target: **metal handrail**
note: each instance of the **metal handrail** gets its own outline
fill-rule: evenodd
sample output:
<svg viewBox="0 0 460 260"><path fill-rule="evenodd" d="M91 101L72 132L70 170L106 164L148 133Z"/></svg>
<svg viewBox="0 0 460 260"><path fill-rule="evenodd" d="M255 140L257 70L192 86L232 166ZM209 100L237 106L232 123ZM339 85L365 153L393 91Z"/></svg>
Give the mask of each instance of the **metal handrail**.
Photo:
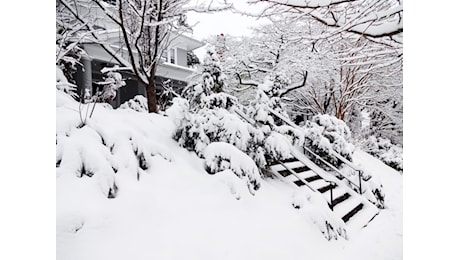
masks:
<svg viewBox="0 0 460 260"><path fill-rule="evenodd" d="M310 186L306 181L299 177L297 173L290 168L288 167L282 162L276 159L275 160L276 162L281 165L303 183L311 190L314 192L318 192L318 191ZM234 109L235 113L255 127L256 122L247 117L245 113L241 111L237 108ZM331 210L333 210L334 205L333 204L333 184L337 184L330 180L326 180L324 181L329 182L330 188L330 196L331 200L330 205ZM299 162L308 167L303 161L298 159L295 154L292 154L292 151L291 153ZM313 169L309 167L314 173L320 176L322 175Z"/></svg>
<svg viewBox="0 0 460 260"><path fill-rule="evenodd" d="M292 169L288 167L282 162L278 160L275 161L279 164L280 164L287 170L292 174L299 180L305 184L308 188L314 192L317 192L317 190L313 189L306 181L299 177L297 173L292 170Z"/></svg>
<svg viewBox="0 0 460 260"><path fill-rule="evenodd" d="M324 163L332 169L339 174L344 178L349 181L349 183L353 185L357 188L359 189L360 194L362 194L361 185L361 179L359 185L356 184L348 178L338 169L335 166L328 162L320 156L315 153L307 147L305 146L303 146L304 150L308 151L310 153L320 160L320 161Z"/></svg>
<svg viewBox="0 0 460 260"><path fill-rule="evenodd" d="M334 156L335 156L344 163L346 164L353 169L353 170L358 171L359 177L359 185L356 184L349 179L339 170L328 162L323 159L323 158L304 146L302 147L319 159L324 163L326 164L339 174L346 179L352 184L359 189L360 194L362 194L362 187L361 182L362 174L362 170L358 169L349 161L338 153L336 151L332 150ZM299 129L300 128L291 121L272 109L268 108L269 112L273 114L295 129Z"/></svg>

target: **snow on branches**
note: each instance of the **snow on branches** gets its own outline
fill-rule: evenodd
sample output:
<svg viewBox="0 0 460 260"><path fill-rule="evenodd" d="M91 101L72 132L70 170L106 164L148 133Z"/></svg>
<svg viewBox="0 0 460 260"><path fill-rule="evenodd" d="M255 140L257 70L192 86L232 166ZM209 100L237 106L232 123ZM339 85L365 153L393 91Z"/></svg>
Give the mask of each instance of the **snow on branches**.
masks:
<svg viewBox="0 0 460 260"><path fill-rule="evenodd" d="M321 156L327 161L337 167L343 163L332 154L332 149L350 161L355 147L350 143L351 139L350 131L346 124L341 120L337 119L338 118L325 114L327 115L317 115L313 117L311 121L309 121L304 125L305 133L305 145ZM319 165L323 165L316 158L312 157Z"/></svg>
<svg viewBox="0 0 460 260"><path fill-rule="evenodd" d="M233 145L223 142L213 142L204 149L203 154L207 171L211 174L229 174L226 172L230 171L240 178L246 181L248 189L252 195L255 195L255 191L259 189L261 177L257 166L251 158Z"/></svg>
<svg viewBox="0 0 460 260"><path fill-rule="evenodd" d="M403 172L403 148L399 145L394 144L388 139L380 137L370 136L364 143L362 146L364 150L383 161L384 163L398 171Z"/></svg>
<svg viewBox="0 0 460 260"><path fill-rule="evenodd" d="M136 95L135 97L131 99L120 105L121 106L117 109L130 109L139 112L148 112L147 100L144 96L140 95Z"/></svg>
<svg viewBox="0 0 460 260"><path fill-rule="evenodd" d="M98 95L98 99L102 101L109 101L114 100L117 94L117 90L122 87L126 85L125 81L123 79L121 74L117 72L113 71L108 71L106 76L103 82L98 82L98 84L103 88L99 91Z"/></svg>

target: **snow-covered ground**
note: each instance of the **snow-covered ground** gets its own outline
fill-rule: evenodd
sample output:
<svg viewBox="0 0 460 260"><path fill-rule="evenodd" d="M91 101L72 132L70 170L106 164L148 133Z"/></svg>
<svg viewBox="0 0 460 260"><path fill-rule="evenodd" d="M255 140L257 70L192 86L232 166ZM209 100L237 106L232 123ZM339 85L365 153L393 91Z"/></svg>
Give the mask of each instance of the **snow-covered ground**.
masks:
<svg viewBox="0 0 460 260"><path fill-rule="evenodd" d="M76 128L80 121L78 104L57 91L56 130L58 167L56 171L57 219L56 233L57 259L99 260L136 259L265 259L403 259L402 220L402 175L373 157L359 150L354 153L354 160L382 182L386 196L386 208L365 228L359 232L350 234L348 238L328 241L309 217L309 210L296 210L292 205L295 193L289 185L273 179L262 179L255 196L251 195L244 181L231 174L208 174L204 168L204 161L181 147L171 139L175 124L165 116L141 113L129 110L113 110L98 106L86 127ZM92 178L85 175L77 176L83 162L86 166L86 172L93 172ZM115 198L106 198L116 183L117 190ZM144 157L143 164L135 157L136 152Z"/></svg>

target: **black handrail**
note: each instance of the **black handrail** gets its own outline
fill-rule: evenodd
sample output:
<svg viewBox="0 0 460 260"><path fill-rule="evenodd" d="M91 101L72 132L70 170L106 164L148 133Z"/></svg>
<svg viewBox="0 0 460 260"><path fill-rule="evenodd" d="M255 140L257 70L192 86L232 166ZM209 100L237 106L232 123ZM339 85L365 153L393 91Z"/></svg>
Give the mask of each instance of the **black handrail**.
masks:
<svg viewBox="0 0 460 260"><path fill-rule="evenodd" d="M308 188L314 192L317 192L317 190L313 189L307 182L299 177L296 172L289 168L282 162L276 159L275 160L276 162L281 165L292 174L299 180L305 184ZM236 108L234 109L235 113L255 127L256 122L247 117L245 113L240 111L240 110ZM329 180L325 180L330 183L331 187L330 191L331 197L331 210L333 210L333 186L333 182ZM308 167L303 161L298 159L296 156L291 153L297 160L303 164L303 165ZM320 176L322 175L316 172L316 171L312 169L312 171Z"/></svg>
<svg viewBox="0 0 460 260"><path fill-rule="evenodd" d="M338 169L335 166L328 162L320 156L315 153L305 146L303 146L304 151L307 151L324 163L332 169L339 174L344 178L349 181L349 183L353 185L357 188L359 189L360 194L362 194L361 185L361 179L359 181L359 185L356 184L348 178ZM361 173L359 174L361 175ZM361 178L361 176L359 177Z"/></svg>
<svg viewBox="0 0 460 260"><path fill-rule="evenodd" d="M323 158L304 146L303 145L304 150L306 150L319 159L324 163L330 167L339 174L346 179L353 185L359 189L360 194L362 194L362 184L361 186L362 171L353 166L351 163L342 156L333 150L333 153L335 157L352 168L353 170L358 171L359 177L359 185L356 184L350 180L342 173L338 169L328 162L323 159ZM276 116L292 127L296 129L299 129L299 127L293 123L293 122L281 115L277 112L270 108L268 108L269 112Z"/></svg>
<svg viewBox="0 0 460 260"><path fill-rule="evenodd" d="M280 164L287 170L292 174L299 180L305 184L308 188L314 192L316 192L316 190L311 187L307 182L298 176L296 172L294 172L291 168L287 167L284 163L280 161L275 159L275 161L279 164Z"/></svg>

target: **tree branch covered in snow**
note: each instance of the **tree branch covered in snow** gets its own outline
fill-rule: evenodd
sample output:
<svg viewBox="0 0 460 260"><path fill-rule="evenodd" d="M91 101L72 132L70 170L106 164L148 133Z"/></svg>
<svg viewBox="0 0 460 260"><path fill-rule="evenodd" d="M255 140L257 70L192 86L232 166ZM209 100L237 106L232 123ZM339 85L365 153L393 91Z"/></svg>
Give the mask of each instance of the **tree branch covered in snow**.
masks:
<svg viewBox="0 0 460 260"><path fill-rule="evenodd" d="M402 19L403 8L402 4L398 1L374 0L370 1L358 0L317 1L279 0L251 0L247 3L254 4L261 4L264 10L254 15L263 16L271 16L282 15L297 20L301 20L306 17L312 18L322 24L333 29L329 36L342 32L347 32L371 38L381 38L401 35L403 31L403 17Z"/></svg>

